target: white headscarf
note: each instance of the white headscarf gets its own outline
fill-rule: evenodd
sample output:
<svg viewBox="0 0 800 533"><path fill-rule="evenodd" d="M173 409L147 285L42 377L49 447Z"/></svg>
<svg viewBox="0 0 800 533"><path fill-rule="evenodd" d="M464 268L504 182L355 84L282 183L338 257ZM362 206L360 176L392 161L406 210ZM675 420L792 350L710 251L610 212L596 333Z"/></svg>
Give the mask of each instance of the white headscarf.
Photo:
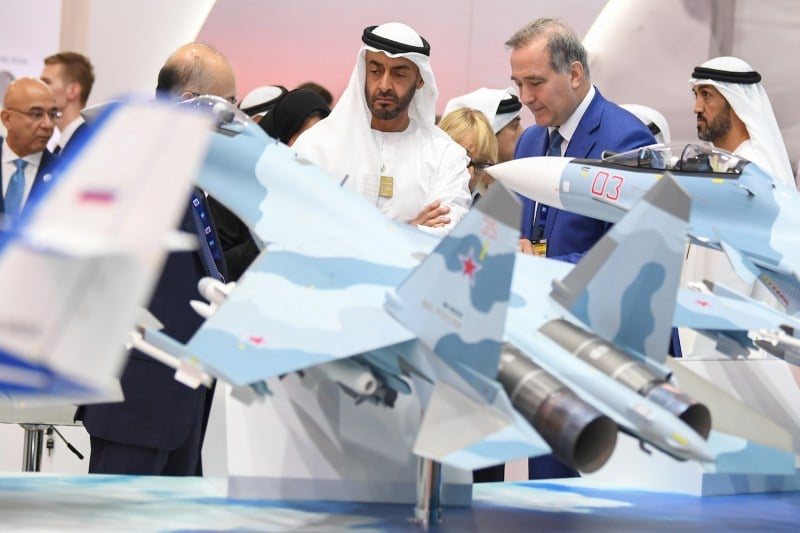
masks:
<svg viewBox="0 0 800 533"><path fill-rule="evenodd" d="M363 44L357 55L356 64L347 87L328 117L306 131L298 138L293 147L298 153L319 164L339 178L349 177L347 184L357 190L373 203L377 203L379 186L380 166L379 148L371 129L372 116L365 95L366 67L365 54L367 50L383 53L392 58L402 57L412 61L418 68L424 82L423 87L417 90L409 106L409 116L418 128L445 135L435 125L435 113L438 91L428 56L419 52L408 52L392 53L374 46ZM392 42L413 47L424 47L428 43L409 26L401 23L386 23L364 32Z"/></svg>
<svg viewBox="0 0 800 533"><path fill-rule="evenodd" d="M670 130L666 118L658 111L648 106L637 104L622 104L620 106L636 116L638 119L650 129L659 144L669 144L671 141Z"/></svg>
<svg viewBox="0 0 800 533"><path fill-rule="evenodd" d="M250 116L263 113L276 103L279 98L287 93L287 89L281 86L275 85L258 86L248 93L241 101L238 107L245 113Z"/></svg>
<svg viewBox="0 0 800 533"><path fill-rule="evenodd" d="M443 117L453 111L463 108L475 109L483 113L487 118L492 126L494 133L496 134L516 117L520 114L522 106L521 105L513 111L504 113L498 113L499 106L503 100L518 100L511 89L491 89L483 87L474 91L452 99L447 102L443 113Z"/></svg>
<svg viewBox="0 0 800 533"><path fill-rule="evenodd" d="M729 77L733 79L742 74L756 80L761 78L747 62L735 57L725 56L711 59L696 68L689 85L711 85L718 89L736 114L746 126L754 151L764 156L753 162L762 167L776 178L790 185L794 185L794 178L786 148L770 102L766 92L760 81L750 82L723 81L711 78Z"/></svg>

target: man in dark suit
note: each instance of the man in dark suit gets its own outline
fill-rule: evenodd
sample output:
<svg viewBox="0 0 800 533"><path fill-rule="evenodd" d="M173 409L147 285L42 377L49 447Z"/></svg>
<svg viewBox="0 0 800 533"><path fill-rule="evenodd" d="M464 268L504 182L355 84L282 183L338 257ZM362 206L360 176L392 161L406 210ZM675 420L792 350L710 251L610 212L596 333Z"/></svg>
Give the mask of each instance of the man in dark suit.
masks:
<svg viewBox="0 0 800 533"><path fill-rule="evenodd" d="M621 152L656 143L653 135L634 115L605 99L591 82L585 49L573 31L560 21L552 19L538 19L520 30L505 43L511 50L512 79L520 91L520 99L534 114L536 125L525 129L517 144L515 158L550 155L584 158L600 158L603 151ZM535 206L533 201L523 198L523 220L521 230L524 239L521 244L524 251L531 251L530 239L546 241L546 256L575 263L608 229L608 223L546 206ZM550 143L559 136L560 143Z"/></svg>
<svg viewBox="0 0 800 533"><path fill-rule="evenodd" d="M7 216L17 216L32 196L41 186L49 180L49 169L54 159L52 155L45 147L54 130L54 121L60 117L52 91L37 78L21 78L11 83L6 91L0 118L7 131L5 139L0 136L0 154L2 162L0 166L0 182L2 182L2 196L0 200L0 212Z"/></svg>
<svg viewBox="0 0 800 533"><path fill-rule="evenodd" d="M173 379L176 371L133 349L120 380L125 399L122 403L90 405L80 408L76 417L82 420L90 435L91 449L89 473L159 475L202 475L200 455L212 392L203 386L193 390ZM148 308L164 325L164 332L181 342L187 342L203 322L191 308L188 301L197 296L197 282L204 276L223 278L225 273L224 260L216 247L216 231L202 191L195 189L191 194L191 204L185 214L180 229L199 235L208 234L210 238L199 237L201 250L192 252L173 252L169 256ZM228 61L214 49L202 44L192 43L179 48L169 59L159 73L157 90L160 95L179 99L198 94L209 94L235 100L235 79Z"/></svg>
<svg viewBox="0 0 800 533"><path fill-rule="evenodd" d="M523 27L505 43L511 50L512 79L518 87L521 101L534 115L536 124L526 129L517 143L515 158L548 155L598 159L604 151L620 152L655 143L655 139L647 127L632 114L604 98L591 83L586 51L575 33L561 21L550 19L538 19ZM534 254L531 240L546 242L546 257L575 263L599 240L610 226L605 222L543 205L536 205L531 199L523 198L523 213L521 249ZM529 460L529 475L530 479L574 476L578 473L549 455Z"/></svg>
<svg viewBox="0 0 800 533"><path fill-rule="evenodd" d="M80 112L86 106L94 81L93 67L88 58L81 54L73 52L61 52L45 58L43 71L40 76L41 80L50 87L54 95L58 109L62 112L62 117L55 122L61 134L54 149L55 154L66 155L73 147L82 145L80 141L86 130L85 122Z"/></svg>

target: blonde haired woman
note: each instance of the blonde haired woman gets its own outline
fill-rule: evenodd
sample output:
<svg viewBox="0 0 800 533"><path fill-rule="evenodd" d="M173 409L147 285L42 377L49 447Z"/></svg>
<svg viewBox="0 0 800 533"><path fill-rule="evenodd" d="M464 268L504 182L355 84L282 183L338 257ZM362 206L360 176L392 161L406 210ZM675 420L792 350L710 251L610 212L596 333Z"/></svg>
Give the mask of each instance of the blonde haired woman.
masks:
<svg viewBox="0 0 800 533"><path fill-rule="evenodd" d="M448 134L451 138L465 149L469 158L468 170L470 174L469 187L475 201L479 195L485 193L488 187L494 180L484 171L487 167L496 163L498 159L498 143L492 127L483 113L477 110L468 108L461 108L447 114L439 123L439 127Z"/></svg>

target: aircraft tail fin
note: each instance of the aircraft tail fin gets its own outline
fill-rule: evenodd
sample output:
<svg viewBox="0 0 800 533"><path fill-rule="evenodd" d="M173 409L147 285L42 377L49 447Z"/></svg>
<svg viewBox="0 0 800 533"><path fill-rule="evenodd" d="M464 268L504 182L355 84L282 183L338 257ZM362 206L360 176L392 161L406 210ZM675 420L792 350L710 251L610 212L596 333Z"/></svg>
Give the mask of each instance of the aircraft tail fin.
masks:
<svg viewBox="0 0 800 533"><path fill-rule="evenodd" d="M499 394L491 405L479 402L443 381L439 381L435 385L423 417L413 450L416 455L427 458L462 469L476 469L498 464L506 460L539 455L551 452L551 447L511 405L507 397Z"/></svg>
<svg viewBox="0 0 800 533"><path fill-rule="evenodd" d="M671 331L690 210L690 199L687 193L668 173L586 255L563 280L554 281L551 296L599 335L607 340L660 363L666 359Z"/></svg>
<svg viewBox="0 0 800 533"><path fill-rule="evenodd" d="M124 345L130 329L154 285L165 256L162 237L174 228L188 201L188 185L202 160L210 135L210 123L205 116L162 103L147 102L122 105L108 116L81 150L61 169L55 169L53 182L4 238L0 265L0 289L4 295L0 310L0 353L17 366L40 369L38 380L27 379L24 393L34 395L63 395L54 384L71 379L88 387L103 386L120 372L125 358Z"/></svg>
<svg viewBox="0 0 800 533"><path fill-rule="evenodd" d="M422 342L452 366L464 369L465 378L473 372L492 377L496 376L509 296L515 255L519 240L520 203L515 196L498 183L471 209L460 223L439 244L420 266L414 270L389 299L386 309L407 328L414 332Z"/></svg>

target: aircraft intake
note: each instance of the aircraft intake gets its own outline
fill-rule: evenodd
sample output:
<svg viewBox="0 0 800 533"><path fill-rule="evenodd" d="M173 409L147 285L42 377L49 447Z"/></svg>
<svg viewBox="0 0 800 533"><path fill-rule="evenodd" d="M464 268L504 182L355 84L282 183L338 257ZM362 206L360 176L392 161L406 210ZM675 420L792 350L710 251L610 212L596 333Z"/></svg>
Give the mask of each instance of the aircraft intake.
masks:
<svg viewBox="0 0 800 533"><path fill-rule="evenodd" d="M541 332L567 351L593 367L652 401L681 419L706 440L711 430L711 417L709 409L674 387L669 381L669 374L662 375L609 342L564 319L555 319L539 327Z"/></svg>
<svg viewBox="0 0 800 533"><path fill-rule="evenodd" d="M555 456L578 470L589 473L601 468L613 452L617 437L617 425L613 420L585 402L563 384L532 361L513 345L506 343L502 349L497 379L502 384L514 407L534 428L551 447Z"/></svg>

